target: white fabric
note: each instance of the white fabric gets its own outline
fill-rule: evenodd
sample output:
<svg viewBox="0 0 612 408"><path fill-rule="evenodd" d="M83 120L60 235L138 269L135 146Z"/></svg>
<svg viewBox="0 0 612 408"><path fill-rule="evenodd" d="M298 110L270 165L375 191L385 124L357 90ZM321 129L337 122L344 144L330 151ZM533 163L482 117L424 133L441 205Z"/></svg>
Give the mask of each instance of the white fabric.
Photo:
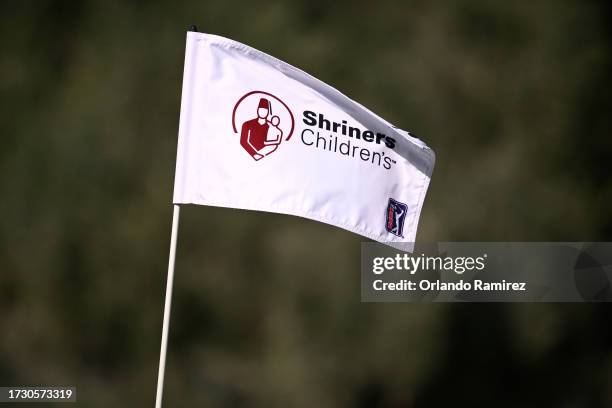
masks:
<svg viewBox="0 0 612 408"><path fill-rule="evenodd" d="M263 211L295 215L327 223L393 246L401 242L414 243L418 221L435 160L434 152L420 140L397 128L331 87L291 65L245 45L219 36L190 32L187 36L174 196L174 204L195 204ZM402 237L390 232L385 227L398 227L388 216L404 221ZM266 100L258 124L245 125L243 138L243 122L258 119L258 107L262 98ZM389 198L406 205L406 215L400 206L389 212ZM254 91L266 92L249 94L233 111L240 98ZM278 116L279 126L272 125L272 116ZM287 141L293 114L293 132ZM241 145L241 137L249 147L251 153ZM320 122L319 113L326 119Z"/></svg>

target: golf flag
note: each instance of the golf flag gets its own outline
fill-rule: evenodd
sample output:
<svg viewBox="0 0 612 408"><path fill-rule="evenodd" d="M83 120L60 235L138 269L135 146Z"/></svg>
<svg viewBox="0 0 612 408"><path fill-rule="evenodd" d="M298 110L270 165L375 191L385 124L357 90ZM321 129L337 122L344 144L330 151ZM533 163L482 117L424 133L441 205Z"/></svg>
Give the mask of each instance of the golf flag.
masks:
<svg viewBox="0 0 612 408"><path fill-rule="evenodd" d="M241 43L218 36L188 31L186 49L173 203L178 204L197 204L295 215L334 225L380 242L411 251L420 214L434 165L436 155L423 142L386 121L338 91L297 68Z"/></svg>

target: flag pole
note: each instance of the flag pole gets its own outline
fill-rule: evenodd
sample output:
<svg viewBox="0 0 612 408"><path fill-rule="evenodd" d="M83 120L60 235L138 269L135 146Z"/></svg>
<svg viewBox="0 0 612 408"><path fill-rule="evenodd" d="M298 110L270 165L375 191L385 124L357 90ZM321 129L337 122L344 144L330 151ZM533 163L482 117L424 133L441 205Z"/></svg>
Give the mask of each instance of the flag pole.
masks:
<svg viewBox="0 0 612 408"><path fill-rule="evenodd" d="M167 354L168 338L174 277L175 263L179 222L180 214L180 206L174 203L173 208L173 213L170 246L165 299L161 343L159 364L157 384L155 408L162 408L163 391ZM196 25L191 25L187 31L198 32Z"/></svg>
<svg viewBox="0 0 612 408"><path fill-rule="evenodd" d="M156 400L155 408L161 408L162 404L162 400L165 370L167 351L168 337L170 318L173 284L178 231L180 211L180 206L175 204L173 211L172 227L170 247L167 279L163 320L159 366L157 385Z"/></svg>

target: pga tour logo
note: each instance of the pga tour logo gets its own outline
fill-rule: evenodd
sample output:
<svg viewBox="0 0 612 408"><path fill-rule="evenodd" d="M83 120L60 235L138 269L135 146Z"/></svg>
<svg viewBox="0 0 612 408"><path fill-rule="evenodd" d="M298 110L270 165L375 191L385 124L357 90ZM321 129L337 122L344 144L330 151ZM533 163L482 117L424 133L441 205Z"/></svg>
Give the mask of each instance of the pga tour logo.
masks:
<svg viewBox="0 0 612 408"><path fill-rule="evenodd" d="M240 98L235 105L232 114L232 124L234 133L240 133L240 145L256 162L278 150L283 141L288 141L293 134L295 123L293 114L289 108L281 99L270 93L262 91L251 91Z"/></svg>
<svg viewBox="0 0 612 408"><path fill-rule="evenodd" d="M405 219L407 214L408 206L405 204L395 200L393 198L389 198L388 206L387 207L385 217L385 227L388 232L399 237L403 237L403 230Z"/></svg>

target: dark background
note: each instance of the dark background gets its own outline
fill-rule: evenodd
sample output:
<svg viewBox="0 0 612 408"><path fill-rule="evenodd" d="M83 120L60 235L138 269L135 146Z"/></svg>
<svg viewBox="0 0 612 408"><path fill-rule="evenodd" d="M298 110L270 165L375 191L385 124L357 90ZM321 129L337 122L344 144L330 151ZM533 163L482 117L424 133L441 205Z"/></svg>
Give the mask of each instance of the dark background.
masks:
<svg viewBox="0 0 612 408"><path fill-rule="evenodd" d="M186 28L189 24L248 44L306 70L401 127L414 132L433 148L438 158L418 232L419 241L612 241L611 129L612 2L551 0L510 2L494 1L218 1L106 1L5 1L0 4L0 188L0 385L76 385L80 407L152 407L155 392L171 217L171 206ZM556 407L612 407L612 308L606 304L361 304L359 289L360 237L322 224L288 216L203 207L183 207L165 393L167 407L433 407L437 406Z"/></svg>

